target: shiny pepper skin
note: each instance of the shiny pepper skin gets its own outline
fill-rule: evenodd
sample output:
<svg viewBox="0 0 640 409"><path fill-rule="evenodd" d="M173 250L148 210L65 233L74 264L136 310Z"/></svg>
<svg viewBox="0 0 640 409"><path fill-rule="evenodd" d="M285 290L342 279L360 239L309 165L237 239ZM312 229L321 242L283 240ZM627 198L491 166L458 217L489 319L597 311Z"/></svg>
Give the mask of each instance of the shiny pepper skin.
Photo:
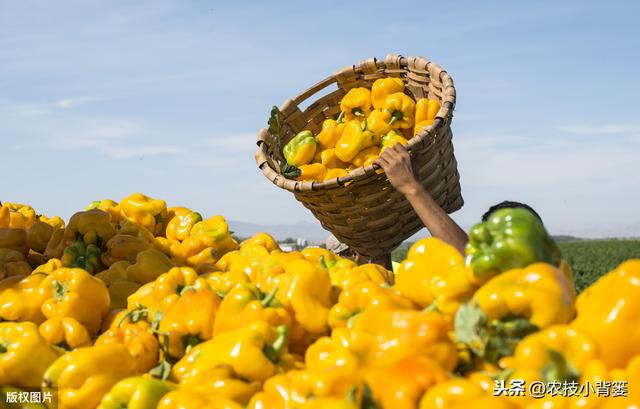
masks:
<svg viewBox="0 0 640 409"><path fill-rule="evenodd" d="M202 216L198 213L186 208L172 208L168 211L175 214L168 223L166 229L166 239L181 241L188 237L193 226L197 223L203 220Z"/></svg>
<svg viewBox="0 0 640 409"><path fill-rule="evenodd" d="M145 321L132 322L122 321L124 317L120 315L116 317L116 321L113 326L100 335L95 342L95 346L110 344L122 344L133 358L138 373L145 373L155 366L158 360L160 347L158 340L152 332L149 324Z"/></svg>
<svg viewBox="0 0 640 409"><path fill-rule="evenodd" d="M383 136L384 135L391 131L391 113L382 111L376 109L371 112L367 118L366 123L367 129L373 133L376 137L375 141L377 145Z"/></svg>
<svg viewBox="0 0 640 409"><path fill-rule="evenodd" d="M424 121L429 120L433 121L436 117L437 114L440 109L441 105L437 99L431 99L421 98L416 102L415 111L415 122L418 123Z"/></svg>
<svg viewBox="0 0 640 409"><path fill-rule="evenodd" d="M114 384L123 378L137 374L135 362L124 346L120 344L109 344L76 349L63 355L50 365L44 374L42 384L47 387L53 387L58 389L58 404L60 409L84 409L97 407L101 399L110 389Z"/></svg>
<svg viewBox="0 0 640 409"><path fill-rule="evenodd" d="M160 233L161 228L167 213L166 201L155 199L140 193L135 193L121 200L120 205L122 217L142 226L155 235Z"/></svg>
<svg viewBox="0 0 640 409"><path fill-rule="evenodd" d="M97 409L120 409L124 408L131 409L142 409L155 408L158 403L167 393L176 388L175 384L150 378L139 376L124 379L115 384L111 389L102 399Z"/></svg>
<svg viewBox="0 0 640 409"><path fill-rule="evenodd" d="M309 164L304 164L299 167L300 172L300 176L297 177L296 180L303 181L321 181L325 180L326 175L328 171L327 167L321 163L313 163Z"/></svg>
<svg viewBox="0 0 640 409"><path fill-rule="evenodd" d="M67 317L54 317L46 321L39 326L39 334L45 339L49 345L55 346L67 351L81 347L87 346L91 346L92 343L90 334L85 327L73 318Z"/></svg>
<svg viewBox="0 0 640 409"><path fill-rule="evenodd" d="M322 130L318 134L316 138L318 142L318 149L323 151L329 149L335 148L337 142L340 138L344 129L344 122L338 121L331 119L327 119L323 121Z"/></svg>
<svg viewBox="0 0 640 409"><path fill-rule="evenodd" d="M38 332L37 326L31 322L0 322L0 385L11 385L21 387L32 387L39 384L45 371L49 365L57 359L58 354Z"/></svg>
<svg viewBox="0 0 640 409"><path fill-rule="evenodd" d="M299 166L309 164L314 158L318 144L312 132L307 130L305 130L300 132L286 144L283 150L283 154L287 163L293 166Z"/></svg>
<svg viewBox="0 0 640 409"><path fill-rule="evenodd" d="M640 330L635 323L640 313L640 259L632 259L621 264L615 269L603 276L579 295L576 302L577 317L570 325L588 335L597 342L600 350L600 358L611 368L621 368L634 356L640 354Z"/></svg>
<svg viewBox="0 0 640 409"><path fill-rule="evenodd" d="M243 405L237 403L230 399L219 396L211 396L210 394L200 393L187 389L180 388L167 393L158 404L157 409L243 409Z"/></svg>
<svg viewBox="0 0 640 409"><path fill-rule="evenodd" d="M40 292L40 286L48 275L41 273L36 273L28 276L23 276L19 275L10 277L0 281L0 319L11 321L29 321L39 324L45 321L45 317L42 311L42 305L50 293Z"/></svg>
<svg viewBox="0 0 640 409"><path fill-rule="evenodd" d="M337 157L344 162L351 162L354 157L361 151L369 147L374 146L376 139L375 135L370 131L366 129L366 124L357 120L351 120L346 123L342 135L336 144L335 152Z"/></svg>
<svg viewBox="0 0 640 409"><path fill-rule="evenodd" d="M43 252L46 248L48 242L52 236L55 228L49 224L42 221L35 221L29 228L27 231L27 244L29 247L31 249L38 252Z"/></svg>
<svg viewBox="0 0 640 409"><path fill-rule="evenodd" d="M348 163L342 161L336 156L335 148L332 148L321 151L320 157L321 164L328 168L346 168L348 165Z"/></svg>
<svg viewBox="0 0 640 409"><path fill-rule="evenodd" d="M46 318L63 317L72 317L85 326L91 335L97 334L100 328L102 319L109 312L110 300L108 290L105 284L99 279L92 276L84 270L80 269L61 268L48 275L41 283L39 287L40 294L44 295L45 299L42 305L42 311Z"/></svg>
<svg viewBox="0 0 640 409"><path fill-rule="evenodd" d="M375 109L380 109L382 108L387 97L392 94L404 92L404 83L401 78L389 77L385 78L378 78L373 84L371 90L371 96L372 104Z"/></svg>
<svg viewBox="0 0 640 409"><path fill-rule="evenodd" d="M420 400L419 409L465 409L469 408L476 409L490 408L505 409L516 409L509 402L504 399L499 398L492 395L491 391L484 390L480 385L468 379L462 378L453 378L445 382L435 385L426 392Z"/></svg>
<svg viewBox="0 0 640 409"><path fill-rule="evenodd" d="M360 87L358 88L353 88L347 92L347 93L342 99L340 103L340 108L346 121L349 121L355 119L361 120L365 118L369 115L372 106L371 95L371 91L366 88Z"/></svg>
<svg viewBox="0 0 640 409"><path fill-rule="evenodd" d="M390 131L381 137L381 154L386 149L393 146L397 143L399 143L404 146L408 145L408 140L403 136L393 130Z"/></svg>
<svg viewBox="0 0 640 409"><path fill-rule="evenodd" d="M380 148L376 146L372 146L361 151L352 159L351 164L356 167L370 166L377 160L380 154Z"/></svg>
<svg viewBox="0 0 640 409"><path fill-rule="evenodd" d="M389 122L392 129L410 129L414 126L415 104L414 99L403 93L399 92L387 96L381 108L382 112L388 113L391 117Z"/></svg>

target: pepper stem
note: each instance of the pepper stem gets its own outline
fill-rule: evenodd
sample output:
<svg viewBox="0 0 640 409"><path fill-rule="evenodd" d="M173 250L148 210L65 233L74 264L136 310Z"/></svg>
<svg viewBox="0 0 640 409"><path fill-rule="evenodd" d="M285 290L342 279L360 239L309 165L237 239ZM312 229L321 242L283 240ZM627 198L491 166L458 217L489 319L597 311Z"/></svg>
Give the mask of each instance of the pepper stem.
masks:
<svg viewBox="0 0 640 409"><path fill-rule="evenodd" d="M344 117L344 111L341 111L336 120L337 123L341 123L343 121Z"/></svg>
<svg viewBox="0 0 640 409"><path fill-rule="evenodd" d="M275 296L278 290L278 287L275 287L274 289L267 294L266 295L261 301L261 305L266 308L266 307L270 307L275 298Z"/></svg>
<svg viewBox="0 0 640 409"><path fill-rule="evenodd" d="M62 301L63 298L66 293L69 292L68 284L65 282L61 282L57 280L53 280L52 283L55 292L54 296L57 301Z"/></svg>
<svg viewBox="0 0 640 409"><path fill-rule="evenodd" d="M580 381L580 373L566 358L561 352L550 349L548 350L550 361L541 371L543 380L547 382L556 381Z"/></svg>
<svg viewBox="0 0 640 409"><path fill-rule="evenodd" d="M401 111L395 110L397 111L393 111L391 118L390 122L389 120L389 125L390 125L396 122L403 119L404 115Z"/></svg>
<svg viewBox="0 0 640 409"><path fill-rule="evenodd" d="M352 110L352 114L356 116L365 116L360 108L355 108L353 109Z"/></svg>
<svg viewBox="0 0 640 409"><path fill-rule="evenodd" d="M276 330L278 335L275 341L271 344L265 344L263 348L263 352L266 357L273 363L277 363L279 359L279 356L282 350L286 345L287 337L288 333L288 329L286 325L279 325Z"/></svg>
<svg viewBox="0 0 640 409"><path fill-rule="evenodd" d="M11 343L7 340L8 341L0 342L0 354L3 354L7 352L10 344Z"/></svg>

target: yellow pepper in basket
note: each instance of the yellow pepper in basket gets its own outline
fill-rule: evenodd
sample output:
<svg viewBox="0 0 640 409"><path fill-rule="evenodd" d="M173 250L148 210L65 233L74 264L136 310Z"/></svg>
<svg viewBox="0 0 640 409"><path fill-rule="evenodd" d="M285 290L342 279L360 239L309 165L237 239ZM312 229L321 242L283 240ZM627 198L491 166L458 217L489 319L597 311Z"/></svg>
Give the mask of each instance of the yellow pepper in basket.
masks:
<svg viewBox="0 0 640 409"><path fill-rule="evenodd" d="M408 140L403 136L399 134L394 130L392 130L382 137L381 142L381 154L386 149L398 143L402 144L404 146L408 145Z"/></svg>
<svg viewBox="0 0 640 409"><path fill-rule="evenodd" d="M70 317L54 317L46 321L39 326L39 334L45 339L49 345L55 346L67 351L81 347L87 346L91 346L92 343L90 335L85 327L75 319Z"/></svg>
<svg viewBox="0 0 640 409"><path fill-rule="evenodd" d="M318 144L312 132L307 130L305 130L300 132L286 144L283 150L283 154L288 164L296 167L310 163L314 158Z"/></svg>
<svg viewBox="0 0 640 409"><path fill-rule="evenodd" d="M330 169L325 175L323 180L330 180L346 176L348 175L348 173L345 169L339 168L335 168L337 169Z"/></svg>
<svg viewBox="0 0 640 409"><path fill-rule="evenodd" d="M387 97L392 94L404 92L404 83L401 78L387 77L389 78L381 78L376 80L373 84L371 90L371 96L373 107L376 109L380 109L382 108Z"/></svg>
<svg viewBox="0 0 640 409"><path fill-rule="evenodd" d="M342 161L336 156L335 148L330 148L332 149L327 149L322 151L320 156L320 160L322 164L328 168L346 168L348 165L348 163Z"/></svg>
<svg viewBox="0 0 640 409"><path fill-rule="evenodd" d="M415 103L411 97L403 93L395 93L388 96L385 100L382 107L382 111L390 114L391 118L390 123L392 129L409 129L414 125Z"/></svg>
<svg viewBox="0 0 640 409"><path fill-rule="evenodd" d="M38 332L37 326L31 322L24 322L16 323L3 321L0 325L0 385L6 386L11 385L21 387L33 387L39 385L43 375L48 366L56 360L59 354L51 348Z"/></svg>
<svg viewBox="0 0 640 409"><path fill-rule="evenodd" d="M361 120L367 117L371 110L371 93L369 89L362 87L350 89L340 102L340 108L346 121L357 119Z"/></svg>
<svg viewBox="0 0 640 409"><path fill-rule="evenodd" d="M415 124L428 120L433 121L441 107L439 101L436 99L430 99L422 98L416 102L415 111Z"/></svg>
<svg viewBox="0 0 640 409"><path fill-rule="evenodd" d="M366 123L355 120L353 120L346 123L344 132L336 145L335 155L341 160L345 162L349 162L361 151L366 148L373 146L375 143L375 135L370 131L366 129Z"/></svg>
<svg viewBox="0 0 640 409"><path fill-rule="evenodd" d="M380 154L380 148L376 146L372 146L361 151L353 158L351 162L354 166L358 167L367 166L373 164Z"/></svg>
<svg viewBox="0 0 640 409"><path fill-rule="evenodd" d="M324 180L325 176L328 171L327 167L321 163L312 163L310 164L306 164L299 167L300 172L300 176L295 180L304 181L320 181Z"/></svg>
<svg viewBox="0 0 640 409"><path fill-rule="evenodd" d="M425 121L416 122L414 129L413 135L416 135L426 127L432 124L433 124L433 120L423 120Z"/></svg>
<svg viewBox="0 0 640 409"><path fill-rule="evenodd" d="M155 235L160 233L164 220L167 214L167 209L165 201L152 198L140 193L134 193L121 201L119 205L123 217L131 221L144 227Z"/></svg>
<svg viewBox="0 0 640 409"><path fill-rule="evenodd" d="M367 129L373 133L376 137L375 142L376 145L379 144L381 137L386 134L391 130L391 114L385 111L381 111L376 109L372 111L370 115L367 118L366 123Z"/></svg>
<svg viewBox="0 0 640 409"><path fill-rule="evenodd" d="M318 149L323 151L327 149L333 149L340 138L344 129L344 122L331 119L327 119L323 121L322 130L318 134L316 138L318 142Z"/></svg>

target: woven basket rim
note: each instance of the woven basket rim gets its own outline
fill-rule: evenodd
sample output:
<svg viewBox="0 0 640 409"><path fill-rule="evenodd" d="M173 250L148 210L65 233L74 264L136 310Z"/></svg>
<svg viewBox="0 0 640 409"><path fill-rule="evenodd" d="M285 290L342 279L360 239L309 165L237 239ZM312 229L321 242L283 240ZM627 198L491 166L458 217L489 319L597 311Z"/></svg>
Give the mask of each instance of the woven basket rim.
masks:
<svg viewBox="0 0 640 409"><path fill-rule="evenodd" d="M374 62L378 72L388 68L387 61L395 61L398 67L406 70L409 66L409 61L413 59L420 59L426 62L423 70L429 70L430 65L439 71L439 79L442 85L442 101L441 106L433 122L411 138L406 146L409 152L418 147L437 135L440 128L444 127L451 118L455 107L456 93L451 76L437 64L423 57L405 57L395 54L391 54L384 60L379 60L374 57L368 61ZM380 169L380 165L374 164L352 170L348 175L324 181L297 181L285 178L278 170L274 169L269 162L263 159L268 155L266 144L261 135L268 131L262 128L258 134L257 141L258 148L255 155L256 164L261 170L265 177L282 188L292 192L325 190L342 187L347 183L366 179ZM298 105L326 87L339 82L337 76L341 72L338 71L303 92L291 100L286 101L279 107L281 111L286 104L293 102ZM356 76L365 74L362 64L346 66L342 71L351 70ZM287 183L283 185L276 183L281 178L294 182L292 185Z"/></svg>

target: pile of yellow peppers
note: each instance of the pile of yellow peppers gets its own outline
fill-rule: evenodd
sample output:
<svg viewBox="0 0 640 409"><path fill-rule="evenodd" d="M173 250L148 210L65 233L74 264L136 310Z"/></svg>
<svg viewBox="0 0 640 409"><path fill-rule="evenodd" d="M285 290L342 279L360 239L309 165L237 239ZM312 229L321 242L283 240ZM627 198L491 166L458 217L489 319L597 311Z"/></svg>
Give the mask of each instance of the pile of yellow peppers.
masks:
<svg viewBox="0 0 640 409"><path fill-rule="evenodd" d="M372 85L371 89L360 87L349 90L340 102L341 113L334 119L327 119L323 122L321 131L315 136L310 130L301 131L283 147L283 154L288 165L299 170L291 174L297 175L296 180L308 180L323 181L345 176L356 168L373 164L385 149L397 143L404 145L425 127L432 124L440 108L439 100L422 98L416 101L405 93L403 79L395 77L377 79Z"/></svg>
<svg viewBox="0 0 640 409"><path fill-rule="evenodd" d="M375 264L359 265L317 246L284 253L270 234L260 233L239 243L233 237L223 216L206 217L185 207L167 207L165 202L136 193L118 202L104 199L73 215L67 223L57 217L48 218L26 205L3 203L0 208L0 401L19 390L40 387L53 393L53 408L207 409L382 408L386 409L513 408L636 408L640 403L640 259L626 261L576 297L570 268L538 262L479 279L456 249L435 238L425 238L415 243L395 273ZM572 397L495 394L497 384L518 380L533 383L573 382L578 385L625 382L628 396L608 397L581 394ZM348 101L347 119L367 114L367 105ZM377 93L366 94L365 101L393 101Z"/></svg>

